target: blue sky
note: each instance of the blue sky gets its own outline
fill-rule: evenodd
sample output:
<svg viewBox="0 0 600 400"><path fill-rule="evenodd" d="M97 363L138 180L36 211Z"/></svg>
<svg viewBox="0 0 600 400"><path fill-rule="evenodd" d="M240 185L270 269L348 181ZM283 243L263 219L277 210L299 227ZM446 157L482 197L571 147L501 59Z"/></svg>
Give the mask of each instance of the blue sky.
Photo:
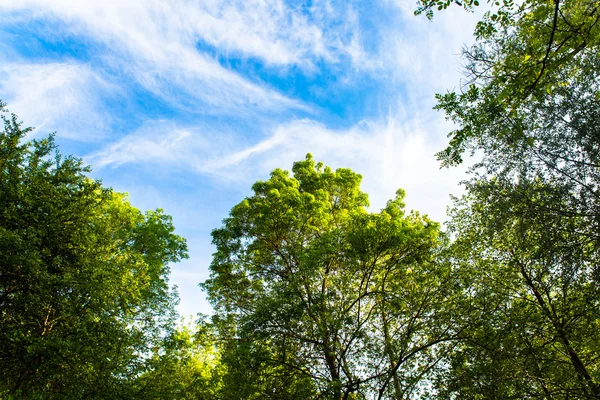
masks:
<svg viewBox="0 0 600 400"><path fill-rule="evenodd" d="M129 193L132 204L141 209L162 208L173 217L177 232L188 239L190 259L173 266L171 281L179 287L181 314L210 313L210 308L197 284L207 278L211 254L210 231L219 226L232 207L250 193L250 185L278 167L288 169L309 152L332 167L350 167L363 175L363 188L370 196L372 209L379 210L400 186L407 191L407 206L443 222L450 193L461 193L458 183L464 176L464 169L440 170L433 154L444 146L450 126L433 108L435 94L461 85L460 47L470 43L477 17L459 10L449 10L436 16L433 23L412 14L416 5L413 0L362 1L181 0L177 1L37 0L0 0L0 98L29 126L36 126L32 138L55 131L61 152L81 157L94 168L92 175L117 190Z"/></svg>

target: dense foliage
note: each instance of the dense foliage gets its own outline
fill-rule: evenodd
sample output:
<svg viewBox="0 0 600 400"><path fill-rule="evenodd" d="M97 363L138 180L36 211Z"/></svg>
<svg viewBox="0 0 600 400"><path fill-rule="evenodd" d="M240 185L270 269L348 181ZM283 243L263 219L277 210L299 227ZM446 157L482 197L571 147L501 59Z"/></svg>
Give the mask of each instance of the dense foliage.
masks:
<svg viewBox="0 0 600 400"><path fill-rule="evenodd" d="M248 391L227 398L304 398L317 396L337 399L355 397L406 397L419 392L421 380L445 351L445 344L455 337L458 325L453 314L452 282L447 265L433 261L433 257L442 244L438 224L417 213L404 214L403 191L379 213L366 212L367 196L358 189L361 177L348 169L332 170L314 162L309 154L305 161L295 163L292 177L287 171L275 170L268 181L253 185L254 194L236 206L222 228L214 231L213 236L217 251L211 266L212 276L205 284L216 311L215 319L217 326L222 326L222 336L233 343L227 351L234 351L236 364L231 373L250 370L238 356L240 352L249 353L248 362L254 364L260 356L266 373L272 381L265 385L255 378L247 382Z"/></svg>
<svg viewBox="0 0 600 400"><path fill-rule="evenodd" d="M459 127L451 133L449 147L438 154L443 165L450 166L461 162L464 151L475 151L482 159L472 170L472 178L467 184L467 195L456 201L450 226L456 239L452 249L456 270L468 286L476 308L469 318L480 322L473 325L448 361L449 368L441 374L439 387L446 398L542 398L573 399L600 398L600 290L599 193L600 112L599 3L591 1L549 1L527 0L517 4L506 0L487 13L476 29L477 43L465 52L470 83L463 91L438 95L439 107ZM421 5L430 11L435 2L426 2Z"/></svg>
<svg viewBox="0 0 600 400"><path fill-rule="evenodd" d="M15 118L4 114L4 129L0 134L0 397L45 398L131 398L131 382L138 376L145 362L144 357L173 326L175 298L168 285L168 264L186 256L186 241L174 234L171 219L159 210L142 213L130 205L123 194L117 193L88 178L80 160L70 157L63 158L56 152L52 136L41 140L24 141L30 129L23 129Z"/></svg>

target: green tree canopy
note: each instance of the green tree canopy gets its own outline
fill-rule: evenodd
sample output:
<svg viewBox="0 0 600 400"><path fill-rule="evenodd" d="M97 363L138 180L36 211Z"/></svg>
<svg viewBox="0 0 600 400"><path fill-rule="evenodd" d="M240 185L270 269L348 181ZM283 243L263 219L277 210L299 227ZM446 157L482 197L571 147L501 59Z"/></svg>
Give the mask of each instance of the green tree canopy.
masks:
<svg viewBox="0 0 600 400"><path fill-rule="evenodd" d="M144 356L173 323L175 297L168 284L169 264L187 256L185 240L176 235L170 218L159 210L142 213L128 203L125 195L116 192L87 177L88 170L79 159L59 156L52 136L39 140L25 140L32 128L23 128L14 115L3 114L4 128L0 135L0 397L45 398L129 398L127 382L136 377L144 361Z"/></svg>
<svg viewBox="0 0 600 400"><path fill-rule="evenodd" d="M378 213L367 212L367 195L360 191L361 176L348 169L333 170L316 162L308 155L306 160L293 164L293 177L286 171L275 169L268 181L260 181L253 185L254 194L235 206L221 228L213 230L213 241L217 248L211 267L211 277L204 285L215 308L214 320L234 355L223 358L229 372L241 371L265 371L249 381L245 394L230 398L301 398L316 397L337 399L362 398L408 398L420 394L422 380L443 354L447 343L457 335L459 317L452 314L453 294L449 268L433 261L434 255L443 244L438 224L415 212L404 213L403 190Z"/></svg>
<svg viewBox="0 0 600 400"><path fill-rule="evenodd" d="M473 296L474 307L468 311L473 324L461 345L448 361L449 369L441 378L440 393L449 398L600 398L600 382L598 356L600 349L598 302L599 294L600 169L600 79L600 2L587 0L519 1L489 2L492 8L477 25L475 45L466 50L468 86L438 97L438 107L458 126L450 135L449 147L437 154L444 167L461 163L465 151L477 152L481 159L472 169L472 178L467 184L467 195L456 203L451 226L457 239L452 248L453 264ZM433 1L422 1L417 12L426 12L431 17L436 6L442 10L454 2L468 8L478 5L475 1Z"/></svg>
<svg viewBox="0 0 600 400"><path fill-rule="evenodd" d="M443 398L450 398L531 399L535 398L574 399L600 398L600 267L600 251L596 238L589 236L587 217L566 212L570 198L568 189L540 178L513 184L497 177L486 180L481 179L468 188L470 193L460 200L453 211L451 229L456 238L452 251L455 267L471 298L470 316L474 322L464 334L465 339L450 357L451 370L442 375L440 386Z"/></svg>

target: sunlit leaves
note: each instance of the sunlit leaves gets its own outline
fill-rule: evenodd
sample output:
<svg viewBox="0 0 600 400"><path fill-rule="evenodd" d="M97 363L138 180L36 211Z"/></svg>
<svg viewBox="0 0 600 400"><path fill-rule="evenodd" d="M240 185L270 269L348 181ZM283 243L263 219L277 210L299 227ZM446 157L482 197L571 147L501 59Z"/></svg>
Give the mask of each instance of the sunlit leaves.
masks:
<svg viewBox="0 0 600 400"><path fill-rule="evenodd" d="M419 382L437 360L437 353L456 333L454 322L443 318L443 305L450 312L448 268L433 261L433 254L441 244L439 226L418 213L405 214L402 191L379 213L367 212L368 198L360 189L361 176L347 169L333 170L313 161L309 154L305 160L294 164L292 177L287 171L275 170L268 181L256 183L253 187L254 194L235 206L221 228L212 233L217 249L211 267L211 278L204 284L217 311L214 321L226 334L227 342L224 361L229 369L224 381L241 381L248 398L269 398L271 392L287 398L306 398L307 390L334 399L379 395L385 398L416 396L420 389ZM284 387L297 388L296 392L283 392ZM252 369L249 379L243 375Z"/></svg>
<svg viewBox="0 0 600 400"><path fill-rule="evenodd" d="M131 383L139 372L144 357L173 324L175 298L168 285L168 264L186 256L186 242L175 234L171 219L159 210L142 213L127 202L126 196L113 191L86 177L87 170L77 158L59 156L52 137L26 142L25 136L29 130L21 128L15 116L4 117L4 129L0 135L0 396L90 398L131 396Z"/></svg>

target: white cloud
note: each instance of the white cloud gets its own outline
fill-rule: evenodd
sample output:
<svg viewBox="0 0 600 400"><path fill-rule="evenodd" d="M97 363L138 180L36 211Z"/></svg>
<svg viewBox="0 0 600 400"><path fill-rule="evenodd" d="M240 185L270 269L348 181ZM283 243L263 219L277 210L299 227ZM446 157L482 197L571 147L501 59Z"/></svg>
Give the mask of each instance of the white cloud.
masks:
<svg viewBox="0 0 600 400"><path fill-rule="evenodd" d="M195 22L190 27L190 33L198 36L208 43L226 52L240 53L260 58L270 64L289 65L289 64L304 65L311 63L306 56L315 57L332 58L331 52L325 42L323 29L309 22L307 16L297 10L290 9L283 1L263 1L249 0L228 2L216 1L199 2L192 5L186 11L191 12L191 19Z"/></svg>
<svg viewBox="0 0 600 400"><path fill-rule="evenodd" d="M386 27L387 34L382 36L382 47L387 50L381 57L397 67L393 76L396 81L400 80L410 85L410 90L423 91L430 95L436 91L451 89L460 81L462 70L460 56L463 46L470 46L474 40L473 33L476 23L481 19L483 11L478 9L476 13L469 13L458 7L451 7L447 10L435 13L433 21L429 21L424 15L414 16L415 5L402 0L396 0L395 4L400 11L398 25L402 28Z"/></svg>
<svg viewBox="0 0 600 400"><path fill-rule="evenodd" d="M350 54L354 59L364 54L358 43L356 27L352 24L331 26L326 16L331 16L334 8L318 3L307 10L290 8L282 0L212 1L184 1L180 2L131 0L126 2L99 0L26 0L20 1L0 0L0 9L6 11L26 11L36 18L57 19L65 23L69 32L82 35L93 42L101 43L111 50L102 56L105 62L134 76L137 81L156 94L174 103L190 109L204 107L203 112L238 113L249 107L261 109L310 108L259 83L253 82L222 66L212 57L197 49L199 42L213 46L218 53L245 58L252 57L260 59L267 64L286 68L295 65L308 70L315 69L314 63L320 60L336 62L342 54ZM337 18L343 18L347 11L343 9ZM308 15L312 12L319 14L314 17Z"/></svg>
<svg viewBox="0 0 600 400"><path fill-rule="evenodd" d="M333 6L329 0L316 0L309 6L292 7L281 0L191 0L183 1L131 0L126 2L99 0L24 0L18 1L0 0L0 11L26 12L31 17L61 21L70 34L80 35L92 45L100 42L102 48L99 59L112 70L125 73L157 96L188 112L252 117L266 111L302 110L315 113L311 106L284 95L256 79L247 79L226 66L221 65L214 57L198 47L199 43L212 48L216 54L242 59L255 58L263 61L273 74L284 73L291 66L301 67L309 75L323 61L336 71L339 85L353 84L356 71L382 81L389 88L408 88L414 97L423 97L457 84L460 77L457 55L462 44L470 42L472 29L477 17L457 8L438 13L433 23L423 17L413 17L414 4L403 0L383 2L380 7L371 7L374 14L386 13L385 23L370 22L372 30L366 34L361 26L368 18L350 3ZM380 101L385 105L396 102L395 94L382 94Z"/></svg>
<svg viewBox="0 0 600 400"><path fill-rule="evenodd" d="M242 158L239 163L230 165L226 161L235 159L245 150L232 154L224 163L229 167L211 171L222 179L244 178L248 180L265 179L269 170L277 168L291 168L292 162L303 159L308 152L312 153L315 159L323 161L334 168L349 167L363 176L363 188L370 196L372 209L376 210L384 206L386 201L392 198L399 187L407 190L407 205L431 216L437 220L445 220L445 208L449 201L448 193L459 192L458 183L464 176L464 167L448 170L439 168L439 162L434 158L434 153L442 148L443 144L431 139L423 127L413 121L403 121L391 118L384 123L365 121L347 130L332 130L312 120L297 120L281 126L276 129L272 136L253 147L258 148L267 143L260 152L255 152L252 157ZM236 177L236 171L244 171L243 175L238 172Z"/></svg>
<svg viewBox="0 0 600 400"><path fill-rule="evenodd" d="M370 195L372 208L379 209L393 196L397 188L407 189L407 204L440 220L445 220L445 207L448 203L448 194L458 190L458 182L464 178L464 168L441 169L433 154L442 148L443 141L434 140L416 121L402 121L391 117L383 123L367 121L345 130L332 130L317 122L308 119L296 120L276 127L267 138L247 147L236 147L235 142L209 132L193 131L171 127L170 133L163 128L135 133L101 151L90 156L87 160L96 166L115 166L125 163L166 163L195 170L199 174L212 177L222 183L249 187L255 180L267 178L270 171L276 168L291 168L293 162L304 159L307 153L335 168L348 167L363 175L363 188Z"/></svg>
<svg viewBox="0 0 600 400"><path fill-rule="evenodd" d="M109 165L117 166L128 163L141 163L150 160L162 163L180 161L182 156L186 156L181 152L185 149L190 151L191 149L186 142L192 135L190 131L181 129L173 130L165 127L164 131L158 130L149 133L147 129L143 128L134 134L127 136L123 139L110 145L102 151L96 153L88 158L93 165L99 168ZM202 143L196 142L196 143L202 149Z"/></svg>
<svg viewBox="0 0 600 400"><path fill-rule="evenodd" d="M3 77L0 84L3 100L8 103L8 108L29 126L37 127L33 135L45 135L55 128L59 136L87 141L97 140L109 133L111 120L110 114L102 103L101 95L108 93L118 93L119 89L108 83L92 71L88 66L76 63L51 63L47 64L31 63L1 63L0 73Z"/></svg>

